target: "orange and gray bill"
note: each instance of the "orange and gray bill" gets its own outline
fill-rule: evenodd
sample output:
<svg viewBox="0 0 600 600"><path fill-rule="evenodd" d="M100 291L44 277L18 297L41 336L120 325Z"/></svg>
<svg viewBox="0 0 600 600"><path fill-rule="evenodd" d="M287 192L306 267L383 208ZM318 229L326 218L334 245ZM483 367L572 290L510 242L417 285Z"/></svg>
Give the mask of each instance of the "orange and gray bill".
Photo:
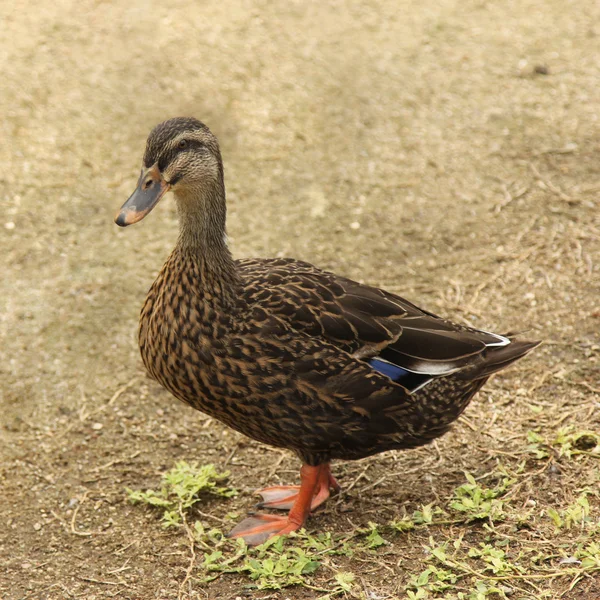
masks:
<svg viewBox="0 0 600 600"><path fill-rule="evenodd" d="M115 223L121 227L125 227L141 220L153 209L165 193L170 189L170 185L165 181L161 175L157 165L156 164L148 169L142 171L137 187L133 193L120 209L115 218Z"/></svg>

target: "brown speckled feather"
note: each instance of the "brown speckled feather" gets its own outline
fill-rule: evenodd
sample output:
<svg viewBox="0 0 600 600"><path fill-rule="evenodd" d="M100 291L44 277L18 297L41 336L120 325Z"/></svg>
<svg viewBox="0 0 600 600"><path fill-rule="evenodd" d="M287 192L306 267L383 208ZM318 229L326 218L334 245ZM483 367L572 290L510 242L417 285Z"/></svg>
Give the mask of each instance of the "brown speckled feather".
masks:
<svg viewBox="0 0 600 600"><path fill-rule="evenodd" d="M308 464L317 464L333 458L356 459L389 449L419 446L444 433L486 379L477 378L477 366L486 363L486 334L455 326L424 312L397 296L324 272L308 264L288 259L237 261L230 295L223 296L218 281L202 259L176 248L149 293L141 318L140 345L147 371L177 397L248 436L268 444L294 449ZM407 389L371 367L364 359L378 354L401 339L407 326L414 341L420 331L424 344L404 349L424 360L439 359L439 349L426 341L440 332L455 334L461 354L445 352L444 360L464 366L464 370L432 381L420 391L410 394ZM513 359L527 348L518 346Z"/></svg>

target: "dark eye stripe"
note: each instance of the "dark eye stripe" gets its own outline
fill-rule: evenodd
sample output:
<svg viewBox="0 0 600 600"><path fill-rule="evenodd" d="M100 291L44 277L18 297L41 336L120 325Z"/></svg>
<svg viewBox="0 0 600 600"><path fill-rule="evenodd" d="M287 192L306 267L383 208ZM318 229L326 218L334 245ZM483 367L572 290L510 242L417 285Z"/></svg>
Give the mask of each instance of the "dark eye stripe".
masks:
<svg viewBox="0 0 600 600"><path fill-rule="evenodd" d="M158 169L162 172L171 161L172 159L172 152L171 152L163 154L159 159L158 162Z"/></svg>
<svg viewBox="0 0 600 600"><path fill-rule="evenodd" d="M158 161L158 167L160 171L163 171L175 158L179 153L186 152L206 148L205 144L197 140L186 139L187 143L185 148L180 148L176 147L170 149L161 156Z"/></svg>

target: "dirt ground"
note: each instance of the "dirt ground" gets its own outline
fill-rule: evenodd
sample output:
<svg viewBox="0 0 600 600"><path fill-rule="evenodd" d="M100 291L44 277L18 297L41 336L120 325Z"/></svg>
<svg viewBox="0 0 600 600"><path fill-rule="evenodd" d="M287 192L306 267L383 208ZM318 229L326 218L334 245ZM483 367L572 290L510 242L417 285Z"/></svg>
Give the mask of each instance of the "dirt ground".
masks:
<svg viewBox="0 0 600 600"><path fill-rule="evenodd" d="M177 224L172 200L166 199L145 222L123 231L114 226L113 214L135 186L146 136L154 123L175 115L196 115L219 136L224 156L229 207L228 228L235 256L293 256L399 293L430 310L491 331L524 330L546 342L538 351L489 383L451 433L428 448L335 465L336 476L349 491L310 519L309 530L347 533L370 522L386 523L429 503L443 503L464 480L465 470L483 478L503 463L520 481L510 505L529 516L529 526L496 529L521 551L547 544L547 564L556 570L576 547L600 532L598 448L568 458L555 449L540 461L531 458L528 430L552 441L563 427L600 433L600 101L600 5L594 0L532 0L495 3L473 0L285 2L119 2L46 0L33 4L2 2L0 126L1 253L0 356L0 597L4 599L107 598L314 598L320 593L304 585L277 591L253 591L242 575L224 575L208 585L199 583L202 550L191 568L189 540L180 530L163 530L156 513L127 501L125 488L157 487L161 474L182 459L229 469L238 498L206 501L201 507L207 525L234 510L243 515L256 502L251 490L268 483L296 482L298 465L293 457L256 444L180 404L144 376L136 342L137 317L145 294L176 238ZM423 547L435 540L484 539L480 523L387 536L388 544L370 559L347 559L342 568L358 575L352 596L373 600L408 597L409 579L432 563ZM581 576L516 579L511 598L599 598L599 573ZM557 537L547 509L565 510L586 489L591 509L586 523ZM310 582L326 590L332 572L318 572Z"/></svg>

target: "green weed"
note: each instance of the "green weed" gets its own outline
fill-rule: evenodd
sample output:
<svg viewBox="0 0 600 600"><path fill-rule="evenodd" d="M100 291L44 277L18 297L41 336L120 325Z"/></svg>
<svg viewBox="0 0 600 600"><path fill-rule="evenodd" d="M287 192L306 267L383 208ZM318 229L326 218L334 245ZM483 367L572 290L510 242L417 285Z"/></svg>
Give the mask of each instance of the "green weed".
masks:
<svg viewBox="0 0 600 600"><path fill-rule="evenodd" d="M366 533L366 537L364 546L368 549L375 549L387 544L388 542L383 538L378 530L378 525L373 522L368 522L368 529L364 530L361 530L361 533Z"/></svg>
<svg viewBox="0 0 600 600"><path fill-rule="evenodd" d="M555 508L548 508L547 513L551 518L556 526L557 530L564 529L570 529L575 526L583 527L590 522L590 507L586 492L582 492L575 502L559 513Z"/></svg>
<svg viewBox="0 0 600 600"><path fill-rule="evenodd" d="M478 558L486 564L483 571L490 571L496 575L507 575L516 572L522 573L526 570L510 562L505 551L501 548L485 543L480 543L479 548L471 548L468 552L468 556L472 558Z"/></svg>
<svg viewBox="0 0 600 600"><path fill-rule="evenodd" d="M479 485L471 474L465 473L467 482L454 490L454 498L450 503L450 508L463 516L467 522L487 519L494 520L500 520L504 518L503 503L499 499L516 480L504 477L501 482L493 489L483 487Z"/></svg>
<svg viewBox="0 0 600 600"><path fill-rule="evenodd" d="M527 439L528 443L527 448L528 453L533 454L537 460L541 460L550 456L550 448L543 437L535 431L527 431Z"/></svg>
<svg viewBox="0 0 600 600"><path fill-rule="evenodd" d="M597 542L592 542L582 549L579 549L576 553L576 557L581 560L581 567L587 571L600 571L600 544Z"/></svg>
<svg viewBox="0 0 600 600"><path fill-rule="evenodd" d="M312 536L303 531L269 539L263 544L254 548L247 547L242 540L228 541L219 530L205 531L200 524L195 524L194 529L199 535L198 540L210 550L205 553L203 561L200 566L205 573L202 583L206 583L225 573L233 573L244 574L253 582L252 587L259 589L280 589L296 585L310 586L306 577L316 572L327 557L342 554L349 555L347 540L334 540L330 534L316 536ZM337 573L335 579L335 586L331 589L313 588L326 593L323 599L351 591L355 575L351 573ZM233 551L226 552L220 549L233 544ZM217 548L212 550L211 543Z"/></svg>
<svg viewBox="0 0 600 600"><path fill-rule="evenodd" d="M559 429L554 439L546 439L538 433L534 431L527 431L527 439L529 443L527 447L528 452L534 455L536 459L543 459L549 457L553 449L557 453L559 457L571 458L578 455L587 455L600 456L600 435L593 431L584 430L578 431L572 426L568 426L563 428Z"/></svg>
<svg viewBox="0 0 600 600"><path fill-rule="evenodd" d="M203 551L196 554L194 578L202 585L229 573L246 578L247 587L260 590L280 590L294 585L310 589L321 600L332 600L339 597L363 597L352 571L340 571L335 556L351 557L360 563L374 561L385 563L386 552L380 551L391 544L393 535L410 535L418 543L425 529L447 536L440 541L429 538L425 562L404 587L404 596L410 600L441 598L448 600L497 600L515 597L526 600L554 597L538 586L545 581L551 582L569 577L571 588L600 570L600 544L589 540L598 527L590 517L593 486L588 485L571 505L558 509L546 509L546 514L553 522L557 533L580 529L584 535L574 540L570 550L565 543L558 553L528 547L519 542L520 523L536 518L537 512L523 513L523 505L513 506L510 499L515 479L500 467L493 487L487 487L466 472L466 482L454 489L452 495L439 506L433 503L426 504L387 525L369 522L367 526L341 537L326 533L315 535L302 531L271 539L261 546L251 549L241 540L229 541L219 529L205 528L201 522L182 518L204 491L228 497L236 492L222 484L227 474L217 472L212 465L200 468L179 462L174 469L164 475L160 491L128 492L132 500L160 507L166 526L183 522L192 546ZM571 432L559 439L565 455L576 452L579 437ZM487 520L475 540L464 541L467 532L466 523ZM545 448L545 441L536 434L528 437L530 444L539 444L539 450ZM528 477L521 467L517 466L514 477ZM547 446L550 451L559 446ZM334 572L326 579L329 569ZM552 527L546 519L547 530Z"/></svg>
<svg viewBox="0 0 600 600"><path fill-rule="evenodd" d="M412 519L415 525L428 525L433 524L435 516L445 516L448 514L439 507L432 504L422 505L421 510L417 510L413 512Z"/></svg>
<svg viewBox="0 0 600 600"><path fill-rule="evenodd" d="M553 444L559 448L559 454L568 458L577 455L594 453L598 455L598 450L600 450L600 435L596 432L584 430L582 431L577 431L571 426L559 430Z"/></svg>
<svg viewBox="0 0 600 600"><path fill-rule="evenodd" d="M135 491L128 488L126 490L130 501L134 503L145 503L163 510L162 520L165 527L181 525L182 514L199 501L202 493L208 493L228 498L238 494L235 489L217 485L228 478L229 472L218 473L214 465L210 464L199 467L195 463L189 464L184 461L180 461L168 472L163 475L161 488L157 491L150 489L145 491Z"/></svg>

